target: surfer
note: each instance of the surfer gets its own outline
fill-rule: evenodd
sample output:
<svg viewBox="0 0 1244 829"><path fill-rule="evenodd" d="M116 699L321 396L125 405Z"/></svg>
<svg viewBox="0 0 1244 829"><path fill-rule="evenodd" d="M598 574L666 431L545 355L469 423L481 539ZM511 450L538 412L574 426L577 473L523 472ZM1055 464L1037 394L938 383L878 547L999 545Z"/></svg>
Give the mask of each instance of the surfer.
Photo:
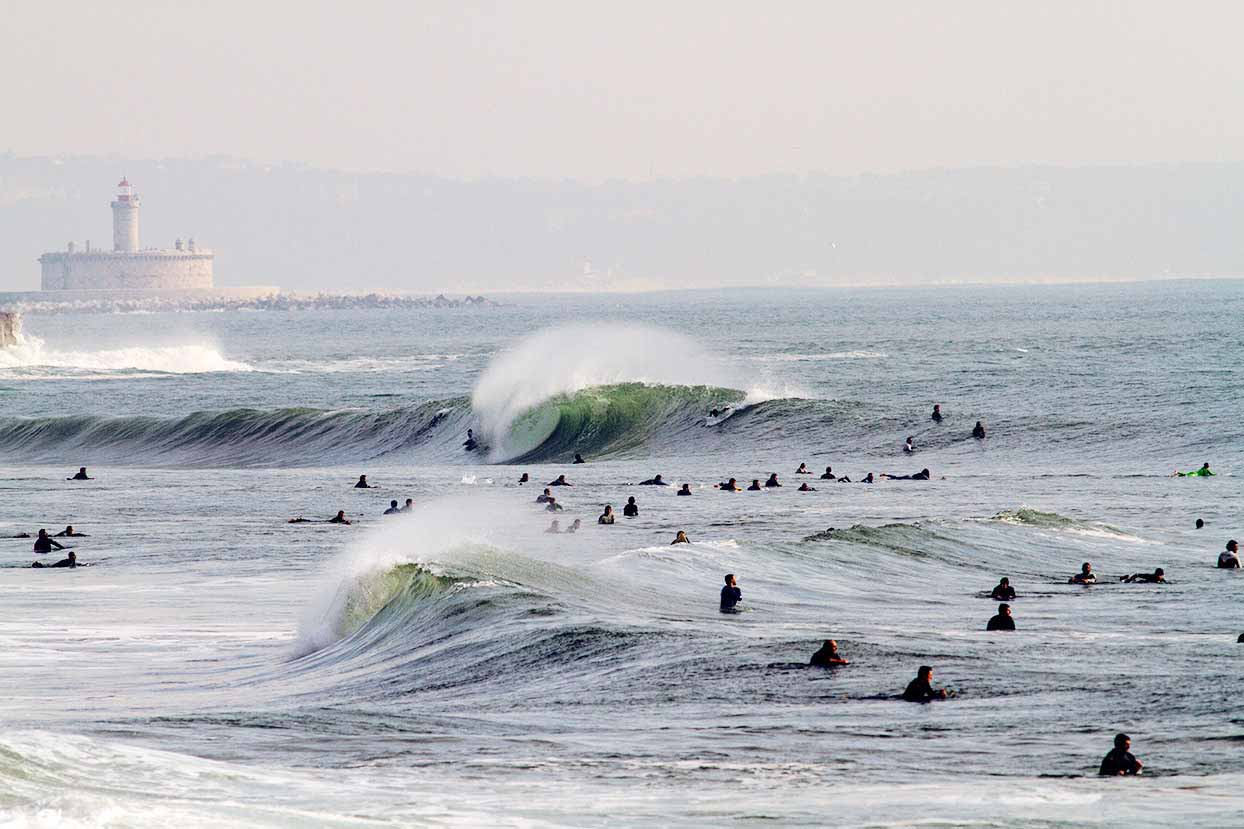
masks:
<svg viewBox="0 0 1244 829"><path fill-rule="evenodd" d="M467 430L467 438L463 443L464 450L468 452L473 451L478 447L478 443L474 437L472 428Z"/></svg>
<svg viewBox="0 0 1244 829"><path fill-rule="evenodd" d="M836 479L838 483L852 483L851 479L847 476L844 475Z"/></svg>
<svg viewBox="0 0 1244 829"><path fill-rule="evenodd" d="M975 425L972 432L972 437L976 439L984 439L986 436L985 426L984 428L982 421L978 420Z"/></svg>
<svg viewBox="0 0 1244 829"><path fill-rule="evenodd" d="M913 436L908 436L902 448L905 453L910 454L914 452Z"/></svg>
<svg viewBox="0 0 1244 829"><path fill-rule="evenodd" d="M560 474L554 481L548 483L548 486L571 486L573 485L566 481L566 477L564 474Z"/></svg>
<svg viewBox="0 0 1244 829"><path fill-rule="evenodd" d="M602 514L598 518L598 525L611 525L615 523L616 518L611 505L606 505Z"/></svg>
<svg viewBox="0 0 1244 829"><path fill-rule="evenodd" d="M333 524L343 524L348 525L352 522L346 518L343 510L339 510L333 518L329 519L328 523Z"/></svg>
<svg viewBox="0 0 1244 829"><path fill-rule="evenodd" d="M554 518L550 525L545 532L548 534L561 534L559 519Z"/></svg>
<svg viewBox="0 0 1244 829"><path fill-rule="evenodd" d="M1238 543L1233 539L1227 542L1225 551L1219 554L1217 563L1217 567L1223 569L1239 569L1241 565L1238 555Z"/></svg>
<svg viewBox="0 0 1244 829"><path fill-rule="evenodd" d="M1143 768L1143 763L1136 758L1130 751L1131 741L1128 735L1121 733L1114 737L1114 748L1104 757L1099 770L1099 776L1116 776L1139 775Z"/></svg>
<svg viewBox="0 0 1244 829"><path fill-rule="evenodd" d="M581 454L575 453L574 457L573 464L584 464L585 462Z"/></svg>
<svg viewBox="0 0 1244 829"><path fill-rule="evenodd" d="M820 479L825 480L835 480L836 477L832 471L832 467L828 465L825 469L825 473L820 476Z"/></svg>
<svg viewBox="0 0 1244 829"><path fill-rule="evenodd" d="M943 417L940 408L940 404L935 404L933 408L931 416L931 420L937 423L942 423Z"/></svg>
<svg viewBox="0 0 1244 829"><path fill-rule="evenodd" d="M87 537L87 534L76 532L72 525L67 525L65 529L53 535L53 537Z"/></svg>
<svg viewBox="0 0 1244 829"><path fill-rule="evenodd" d="M1175 477L1206 477L1215 476L1215 473L1211 471L1209 462L1205 462L1200 469L1189 472L1182 472L1176 471L1171 475Z"/></svg>
<svg viewBox="0 0 1244 829"><path fill-rule="evenodd" d="M1088 562L1084 562L1080 572L1071 577L1068 583L1077 584L1095 584L1097 580L1095 574L1092 569L1092 565Z"/></svg>
<svg viewBox="0 0 1244 829"><path fill-rule="evenodd" d="M577 532L582 526L581 519L576 518L569 527L566 528L565 533L568 534L573 534Z"/></svg>
<svg viewBox="0 0 1244 829"><path fill-rule="evenodd" d="M816 491L815 488L811 487L808 483L804 482L800 486L797 491L802 492L811 492Z"/></svg>
<svg viewBox="0 0 1244 829"><path fill-rule="evenodd" d="M747 491L761 491L764 489L760 484L759 479L753 479L752 483L747 489Z"/></svg>
<svg viewBox="0 0 1244 829"><path fill-rule="evenodd" d="M397 500L391 500L389 508L384 511L382 515L388 515L397 514L401 512Z"/></svg>
<svg viewBox="0 0 1244 829"><path fill-rule="evenodd" d="M404 504L399 511L403 513L412 511L414 504L413 499L409 498L406 498Z"/></svg>
<svg viewBox="0 0 1244 829"><path fill-rule="evenodd" d="M1009 578L1003 576L998 584L993 590L990 595L991 599L999 601L1010 601L1015 599L1017 594L1014 588L1010 585Z"/></svg>
<svg viewBox="0 0 1244 829"><path fill-rule="evenodd" d="M809 664L811 666L826 668L849 664L848 660L840 655L836 641L831 639L826 639L821 648L811 656Z"/></svg>
<svg viewBox="0 0 1244 829"><path fill-rule="evenodd" d="M875 482L873 473L870 472L859 482L868 484L872 484Z"/></svg>
<svg viewBox="0 0 1244 829"><path fill-rule="evenodd" d="M691 543L684 530L677 531L675 539L671 542L671 546L679 544L687 544Z"/></svg>
<svg viewBox="0 0 1244 829"><path fill-rule="evenodd" d="M797 469L795 474L799 474L808 475L812 474L810 470L809 471L805 463L801 463Z"/></svg>
<svg viewBox="0 0 1244 829"><path fill-rule="evenodd" d="M668 486L668 482L664 482L661 474L658 474L653 477L640 483L639 485L650 486Z"/></svg>
<svg viewBox="0 0 1244 829"><path fill-rule="evenodd" d="M930 472L926 467L919 472L908 475L897 475L882 473L881 477L890 480L920 480L925 481L930 480Z"/></svg>
<svg viewBox="0 0 1244 829"><path fill-rule="evenodd" d="M1202 518L1197 518L1195 522L1195 529L1199 530L1204 528L1205 523Z"/></svg>
<svg viewBox="0 0 1244 829"><path fill-rule="evenodd" d="M35 553L45 554L51 552L52 549L63 550L64 546L49 536L46 529L40 529L34 542L33 549Z"/></svg>
<svg viewBox="0 0 1244 829"><path fill-rule="evenodd" d="M552 496L551 495L551 490L546 487L541 494L536 497L535 502L540 504L548 502Z"/></svg>
<svg viewBox="0 0 1244 829"><path fill-rule="evenodd" d="M529 474L525 472L519 477L518 484L521 485L528 483L530 480Z"/></svg>
<svg viewBox="0 0 1244 829"><path fill-rule="evenodd" d="M765 484L765 488L776 488L782 486L778 481L777 474L772 472Z"/></svg>
<svg viewBox="0 0 1244 829"><path fill-rule="evenodd" d="M1159 567L1152 573L1135 573L1120 577L1120 582L1131 583L1159 583L1163 584L1167 583L1164 574L1164 569Z"/></svg>
<svg viewBox="0 0 1244 829"><path fill-rule="evenodd" d="M631 518L639 516L639 509L637 505L635 497L631 496L625 506L623 511L624 517Z"/></svg>
<svg viewBox="0 0 1244 829"><path fill-rule="evenodd" d="M903 700L910 702L926 703L936 699L945 699L948 695L946 689L933 689L931 682L933 675L933 668L927 665L919 667L917 677L908 684L902 695Z"/></svg>
<svg viewBox="0 0 1244 829"><path fill-rule="evenodd" d="M736 478L731 477L727 482L717 484L717 487L722 491L728 491L735 492L740 491Z"/></svg>
<svg viewBox="0 0 1244 829"><path fill-rule="evenodd" d="M33 568L75 568L79 566L76 560L76 554L71 550L66 558L49 565L46 565L41 562L36 561L30 566Z"/></svg>
<svg viewBox="0 0 1244 829"><path fill-rule="evenodd" d="M684 483L675 495L682 496L688 496L692 495L689 484Z"/></svg>
<svg viewBox="0 0 1244 829"><path fill-rule="evenodd" d="M738 586L734 574L726 574L724 578L725 583L721 591L720 598L720 612L725 613L736 613L741 612L737 606L741 599L741 590Z"/></svg>
<svg viewBox="0 0 1244 829"><path fill-rule="evenodd" d="M88 476L86 467L80 467L78 472L67 480L77 481L84 480L92 480L94 479Z"/></svg>
<svg viewBox="0 0 1244 829"><path fill-rule="evenodd" d="M373 488L367 481L367 476L364 474L360 476L358 482L354 486L354 488Z"/></svg>
<svg viewBox="0 0 1244 829"><path fill-rule="evenodd" d="M555 512L562 511L565 509L557 502L555 497L549 496L546 502L545 511L550 512Z"/></svg>
<svg viewBox="0 0 1244 829"><path fill-rule="evenodd" d="M1011 614L1011 609L1009 604L1003 603L998 605L997 614L988 621L986 631L1015 631L1015 624Z"/></svg>

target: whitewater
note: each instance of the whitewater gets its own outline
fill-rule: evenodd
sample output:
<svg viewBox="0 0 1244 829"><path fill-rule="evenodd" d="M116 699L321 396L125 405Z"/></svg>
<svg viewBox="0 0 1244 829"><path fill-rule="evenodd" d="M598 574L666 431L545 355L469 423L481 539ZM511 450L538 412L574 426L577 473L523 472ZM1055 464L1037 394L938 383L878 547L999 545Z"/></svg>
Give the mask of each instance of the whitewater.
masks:
<svg viewBox="0 0 1244 829"><path fill-rule="evenodd" d="M796 291L509 298L493 306L27 316L23 343L0 352L0 678L0 825L10 826L966 826L1229 826L1244 821L1239 693L1241 575L1212 566L1227 539L1244 536L1239 318L1244 318L1244 282L1147 285ZM87 536L63 540L90 568L31 570L31 540L11 536L72 524ZM1147 773L1135 780L1094 776L1116 732L1128 732ZM1004 574L1017 588L1014 634L985 633L990 590ZM922 663L957 697L928 706L896 699ZM932 471L932 480L842 484L819 477L828 465L837 476ZM832 637L852 664L832 671L807 668L808 656ZM723 574L737 575L746 613L717 612ZM723 494L713 484L776 474L783 488ZM640 517L598 527L596 515L633 497ZM574 485L553 490L565 511L550 515L534 499L561 473ZM1119 584L1119 575L1165 567L1170 585ZM1091 589L1066 584L1086 560L1104 577ZM1169 477L1209 461L1218 474L1201 480ZM693 494L636 484L658 473ZM584 522L577 534L547 533L551 519ZM96 480L66 481L83 464ZM343 509L351 525L321 523ZM411 497L413 511L381 514ZM482 445L464 451L467 428ZM376 489L352 487L364 472ZM669 546L678 529L693 543Z"/></svg>

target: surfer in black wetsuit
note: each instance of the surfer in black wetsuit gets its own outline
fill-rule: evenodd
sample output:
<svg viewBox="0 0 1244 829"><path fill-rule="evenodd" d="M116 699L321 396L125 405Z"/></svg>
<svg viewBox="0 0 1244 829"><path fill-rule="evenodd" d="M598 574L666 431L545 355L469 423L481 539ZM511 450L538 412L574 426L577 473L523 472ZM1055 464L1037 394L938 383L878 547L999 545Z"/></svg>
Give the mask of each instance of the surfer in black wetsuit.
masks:
<svg viewBox="0 0 1244 829"><path fill-rule="evenodd" d="M691 544L690 540L684 531L678 530L675 539L671 542L671 546L679 544Z"/></svg>
<svg viewBox="0 0 1244 829"><path fill-rule="evenodd" d="M931 418L934 422L941 423L943 419L942 414L940 410L940 404L935 404L932 411Z"/></svg>
<svg viewBox="0 0 1244 829"><path fill-rule="evenodd" d="M76 554L72 551L70 551L67 558L56 562L50 565L45 565L41 562L36 561L30 566L33 568L76 568L78 565L76 559Z"/></svg>
<svg viewBox="0 0 1244 829"><path fill-rule="evenodd" d="M860 482L862 483L871 484L875 483L873 473L869 472Z"/></svg>
<svg viewBox="0 0 1244 829"><path fill-rule="evenodd" d="M1114 737L1114 748L1104 757L1099 770L1099 776L1124 776L1141 774L1144 764L1130 753L1131 741L1128 735L1120 733Z"/></svg>
<svg viewBox="0 0 1244 829"><path fill-rule="evenodd" d="M908 475L895 475L884 473L880 477L891 480L920 480L925 481L930 480L930 471L926 468L916 473Z"/></svg>
<svg viewBox="0 0 1244 829"><path fill-rule="evenodd" d="M1159 567L1152 573L1135 573L1121 577L1119 581L1127 583L1156 583L1163 584L1167 583L1164 576L1164 569Z"/></svg>
<svg viewBox="0 0 1244 829"><path fill-rule="evenodd" d="M764 489L760 484L759 479L753 479L751 486L747 487L747 491L761 491Z"/></svg>
<svg viewBox="0 0 1244 829"><path fill-rule="evenodd" d="M348 525L352 522L345 518L344 510L339 510L337 514L333 518L329 519L328 523L333 524L343 524Z"/></svg>
<svg viewBox="0 0 1244 829"><path fill-rule="evenodd" d="M653 478L640 482L639 485L650 486L668 486L668 483L664 482L661 474L657 474Z"/></svg>
<svg viewBox="0 0 1244 829"><path fill-rule="evenodd" d="M583 464L586 462L578 452L574 456L573 464Z"/></svg>
<svg viewBox="0 0 1244 829"><path fill-rule="evenodd" d="M984 439L986 436L985 428L983 425L982 421L978 420L975 425L972 432L972 437L976 439Z"/></svg>
<svg viewBox="0 0 1244 829"><path fill-rule="evenodd" d="M737 606L741 599L741 590L737 585L734 574L727 574L724 578L725 585L722 587L720 598L720 612L725 613L736 613L740 612Z"/></svg>
<svg viewBox="0 0 1244 829"><path fill-rule="evenodd" d="M611 505L606 505L602 514L598 518L598 524L603 525L611 525L615 523L616 518Z"/></svg>
<svg viewBox="0 0 1244 829"><path fill-rule="evenodd" d="M354 486L354 488L373 488L367 481L367 476L364 474L360 476L358 482Z"/></svg>
<svg viewBox="0 0 1244 829"><path fill-rule="evenodd" d="M778 481L777 474L772 472L765 484L765 488L776 488L783 486Z"/></svg>
<svg viewBox="0 0 1244 829"><path fill-rule="evenodd" d="M550 489L546 487L541 494L536 497L535 502L537 503L546 503L552 497L551 494Z"/></svg>
<svg viewBox="0 0 1244 829"><path fill-rule="evenodd" d="M1015 624L1011 614L1011 609L1009 604L1003 603L998 605L997 614L990 619L987 624L987 631L1015 631Z"/></svg>
<svg viewBox="0 0 1244 829"><path fill-rule="evenodd" d="M563 511L564 509L556 500L554 496L549 496L546 502L545 511L552 512Z"/></svg>
<svg viewBox="0 0 1244 829"><path fill-rule="evenodd" d="M573 485L566 481L566 477L564 474L560 474L554 481L548 483L548 486L571 486Z"/></svg>
<svg viewBox="0 0 1244 829"><path fill-rule="evenodd" d="M795 474L803 474L808 475L812 474L810 470L808 470L805 463L801 463L797 469Z"/></svg>
<svg viewBox="0 0 1244 829"><path fill-rule="evenodd" d="M1010 601L1015 599L1017 594L1014 588L1010 585L1009 578L1003 576L998 585L997 584L990 595L991 599L999 601Z"/></svg>
<svg viewBox="0 0 1244 829"><path fill-rule="evenodd" d="M53 535L53 537L87 537L87 534L76 532L72 525L67 525L65 529Z"/></svg>
<svg viewBox="0 0 1244 829"><path fill-rule="evenodd" d="M732 477L728 481L717 485L721 491L728 491L735 492L740 491L736 479Z"/></svg>
<svg viewBox="0 0 1244 829"><path fill-rule="evenodd" d="M917 677L910 682L903 693L902 697L905 701L925 703L938 699L944 699L949 695L945 689L933 689L931 682L933 675L933 669L929 666L920 666Z"/></svg>
<svg viewBox="0 0 1244 829"><path fill-rule="evenodd" d="M464 450L469 452L474 450L478 447L478 443L474 437L472 428L467 430L467 438L463 443Z"/></svg>
<svg viewBox="0 0 1244 829"><path fill-rule="evenodd" d="M831 639L826 639L821 648L812 655L809 664L811 666L827 668L849 664L848 660L840 655L836 641Z"/></svg>
<svg viewBox="0 0 1244 829"><path fill-rule="evenodd" d="M518 484L521 485L528 483L530 480L529 474L525 472L519 477Z"/></svg>
<svg viewBox="0 0 1244 829"><path fill-rule="evenodd" d="M388 515L397 514L401 512L401 511L396 500L391 500L390 507L383 512L383 515Z"/></svg>
<svg viewBox="0 0 1244 829"><path fill-rule="evenodd" d="M1084 561L1080 572L1072 577L1068 582L1075 584L1095 584L1097 580L1096 576L1093 572L1091 563Z"/></svg>
<svg viewBox="0 0 1244 829"><path fill-rule="evenodd" d="M689 484L684 483L675 495L682 496L688 496L692 495Z"/></svg>
<svg viewBox="0 0 1244 829"><path fill-rule="evenodd" d="M88 476L86 467L81 467L75 475L67 479L68 480L76 481L87 480L92 480L94 479Z"/></svg>
<svg viewBox="0 0 1244 829"><path fill-rule="evenodd" d="M1203 519L1197 518L1195 522L1195 529L1199 530L1204 528L1205 523Z"/></svg>
<svg viewBox="0 0 1244 829"><path fill-rule="evenodd" d="M1238 569L1242 566L1238 556L1238 543L1233 539L1227 542L1224 552L1220 554L1217 563L1217 567L1223 569Z"/></svg>
<svg viewBox="0 0 1244 829"><path fill-rule="evenodd" d="M811 487L808 483L804 482L800 486L797 491L804 492L811 492L816 491L815 488Z"/></svg>
<svg viewBox="0 0 1244 829"><path fill-rule="evenodd" d="M631 496L625 506L623 511L624 517L631 518L639 516L639 509L637 505L635 497Z"/></svg>
<svg viewBox="0 0 1244 829"><path fill-rule="evenodd" d="M65 547L48 535L46 529L40 529L33 546L33 551L36 553L45 554L51 552L52 549L63 550Z"/></svg>
<svg viewBox="0 0 1244 829"><path fill-rule="evenodd" d="M828 465L825 469L825 473L820 476L820 479L825 480L835 480L836 476L832 472L832 467Z"/></svg>

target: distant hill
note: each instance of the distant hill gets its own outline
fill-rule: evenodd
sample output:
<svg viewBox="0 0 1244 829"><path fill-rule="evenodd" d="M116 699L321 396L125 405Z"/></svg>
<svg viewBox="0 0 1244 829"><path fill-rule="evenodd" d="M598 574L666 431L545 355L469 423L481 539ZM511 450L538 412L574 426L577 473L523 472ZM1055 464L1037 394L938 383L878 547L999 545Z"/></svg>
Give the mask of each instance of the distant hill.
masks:
<svg viewBox="0 0 1244 829"><path fill-rule="evenodd" d="M468 182L416 175L362 174L222 159L145 161L90 157L51 159L0 155L0 291L38 288L37 256L73 240L111 247L110 200L119 177L128 176L143 197L143 244L168 247L178 235L215 250L218 285L273 284L300 291L380 290L425 292L762 285L908 284L952 281L1116 279L1244 275L1244 163L1072 168L988 168L842 177L820 175L589 184L575 182L495 179Z"/></svg>

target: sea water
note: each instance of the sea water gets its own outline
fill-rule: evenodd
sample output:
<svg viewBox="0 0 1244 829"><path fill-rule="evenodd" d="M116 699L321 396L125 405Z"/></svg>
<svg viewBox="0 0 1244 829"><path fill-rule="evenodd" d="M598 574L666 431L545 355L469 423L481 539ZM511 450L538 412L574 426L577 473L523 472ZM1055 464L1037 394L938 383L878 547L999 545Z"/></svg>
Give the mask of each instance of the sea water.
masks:
<svg viewBox="0 0 1244 829"><path fill-rule="evenodd" d="M89 536L64 540L90 568L31 570L30 539L0 539L0 826L608 826L792 825L1227 826L1244 822L1239 572L1214 569L1227 538L1243 536L1242 282L1179 282L1144 285L790 291L511 298L478 308L28 316L24 343L0 353L0 536L73 525ZM1140 779L1097 779L1096 768L1120 730L1147 767ZM984 632L996 605L984 597L1003 574L1017 587L1015 634ZM926 706L895 699L922 663L957 697ZM829 465L838 476L931 471L933 480L842 484L817 477ZM832 671L806 668L810 653L831 636L852 664ZM724 494L712 485L773 474L782 489ZM737 575L745 613L717 612L723 574ZM574 486L553 490L566 510L551 516L534 499L560 473ZM635 496L641 516L598 527L596 515ZM1118 576L1162 566L1170 585L1119 584ZM1066 584L1084 560L1103 575L1094 588ZM694 494L634 485L658 473ZM585 524L575 535L546 533L551 518ZM288 523L289 518L325 519L342 509L353 524ZM1209 460L1216 478L1170 478ZM412 513L382 516L390 501L410 498ZM476 452L463 450L468 427L481 438ZM64 480L85 464L95 481ZM669 546L678 529L694 543ZM352 488L364 472L376 489Z"/></svg>

